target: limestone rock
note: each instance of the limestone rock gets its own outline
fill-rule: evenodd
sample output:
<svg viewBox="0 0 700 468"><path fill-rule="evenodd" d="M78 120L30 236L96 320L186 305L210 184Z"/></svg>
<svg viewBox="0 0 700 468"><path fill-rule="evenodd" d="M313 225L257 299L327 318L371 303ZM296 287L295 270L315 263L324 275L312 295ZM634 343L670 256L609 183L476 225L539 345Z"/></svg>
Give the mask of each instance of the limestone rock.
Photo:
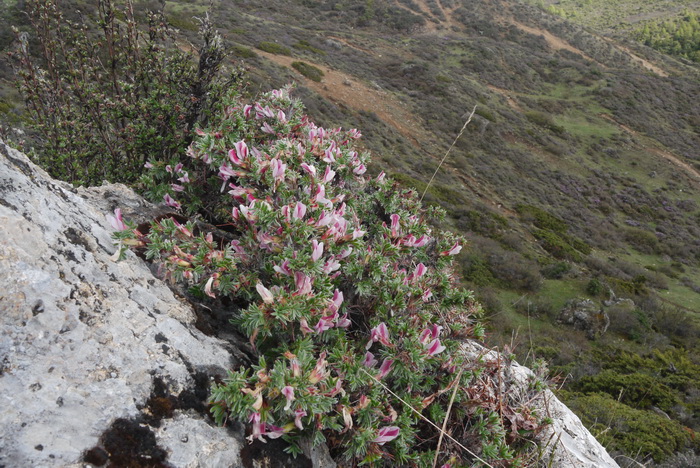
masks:
<svg viewBox="0 0 700 468"><path fill-rule="evenodd" d="M572 326L579 330L585 331L588 338L593 339L605 333L610 325L610 319L607 313L593 301L589 299L573 299L568 301L559 314L558 321L563 324Z"/></svg>
<svg viewBox="0 0 700 468"><path fill-rule="evenodd" d="M554 395L550 390L546 389L538 395L532 390L537 378L533 371L493 351L488 350L476 343L470 342L464 346L465 352L471 357L485 361L498 361L503 367L503 382L507 382L501 392L508 392L514 401L525 402L541 416L546 416L551 419L552 423L544 427L537 440L543 455L541 466L548 466L560 468L617 468L618 464L612 458L605 449L584 426L579 418Z"/></svg>

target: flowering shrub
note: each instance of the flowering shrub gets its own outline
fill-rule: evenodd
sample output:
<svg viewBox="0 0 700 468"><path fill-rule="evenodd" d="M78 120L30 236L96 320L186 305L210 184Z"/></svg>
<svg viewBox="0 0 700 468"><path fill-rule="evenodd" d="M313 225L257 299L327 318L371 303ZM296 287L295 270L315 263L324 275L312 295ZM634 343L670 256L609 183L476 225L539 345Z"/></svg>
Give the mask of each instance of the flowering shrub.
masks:
<svg viewBox="0 0 700 468"><path fill-rule="evenodd" d="M189 162L148 162L150 195L185 213L203 217L222 228L216 232L204 232L194 220L183 224L170 217L154 223L146 234L123 221L119 212L111 220L121 243L144 249L146 257L160 263L173 279L188 282L211 301L227 297L242 308L232 311L233 320L250 340L260 359L256 366L231 372L225 382L214 386L210 400L214 417L221 424L231 417L250 424L250 441L284 437L291 453L299 453L299 438L311 436L314 443L327 442L336 456L376 466L431 466L440 433L424 420L444 421L453 389L457 387L447 427L454 438L471 447L468 453L446 438L440 449L446 466L469 464L475 459L516 463L509 444L523 427L503 421L495 411L498 404L482 398L491 371L465 359L460 351L460 339L482 335L482 327L472 319L480 311L469 292L457 287L451 262L461 248L459 239L447 232L433 232L427 221L442 214L437 209L423 210L414 192L401 190L382 174L372 178L367 175L368 154L357 149L358 130L320 129L303 114L301 106L284 88L265 95L254 105L239 105L234 94L218 126L202 131L188 151ZM530 431L537 427L529 415L518 420L530 422Z"/></svg>

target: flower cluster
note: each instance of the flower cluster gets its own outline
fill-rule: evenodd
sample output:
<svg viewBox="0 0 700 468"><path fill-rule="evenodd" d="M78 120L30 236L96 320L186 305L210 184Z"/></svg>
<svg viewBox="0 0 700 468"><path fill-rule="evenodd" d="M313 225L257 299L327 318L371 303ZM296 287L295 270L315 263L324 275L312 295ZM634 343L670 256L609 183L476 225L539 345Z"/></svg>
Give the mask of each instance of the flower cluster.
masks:
<svg viewBox="0 0 700 468"><path fill-rule="evenodd" d="M213 388L211 399L213 415L220 423L231 417L250 423L250 441L281 437L290 442L289 450L296 454L299 437L311 435L315 443L326 441L343 450L346 458L377 464L389 456L397 465L433 457L434 443L418 445L417 440L433 439L435 434L419 424L419 418L404 402L435 418L444 417L449 387L469 385L479 372L454 372L464 363L456 337L480 335L481 329L471 318L478 309L468 292L457 287L451 262L462 246L452 234L431 230L428 219L441 215L437 209L423 210L414 192L401 190L382 173L373 178L367 174L368 154L357 150L358 130L321 129L303 115L301 106L284 88L267 94L254 104L231 103L217 127L198 131L198 138L189 149L187 162L151 163L153 195L177 210L200 213L224 229L215 232L203 230L194 220L184 224L171 217L155 222L145 235L124 224L119 213L111 221L123 243L140 246L176 280L188 281L213 301L227 295L248 306L232 311L232 320L246 333L259 356L258 365L230 373L225 382ZM466 391L455 399L457 405L468 402ZM466 409L453 412L457 422L468 413Z"/></svg>

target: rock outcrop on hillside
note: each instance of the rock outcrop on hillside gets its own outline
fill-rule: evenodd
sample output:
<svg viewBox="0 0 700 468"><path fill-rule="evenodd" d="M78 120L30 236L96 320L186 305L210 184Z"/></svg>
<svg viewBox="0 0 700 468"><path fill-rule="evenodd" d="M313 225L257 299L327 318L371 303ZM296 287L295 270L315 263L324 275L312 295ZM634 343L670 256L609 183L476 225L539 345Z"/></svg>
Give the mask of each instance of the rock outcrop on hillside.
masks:
<svg viewBox="0 0 700 468"><path fill-rule="evenodd" d="M110 227L105 215L119 206L129 218L145 220L160 213L123 185L105 185L84 190L52 179L20 153L0 143L0 276L4 279L0 300L0 403L0 466L100 466L110 462L117 466L232 467L335 466L324 451L309 451L309 457L288 458L277 443L246 445L243 426L217 427L207 415L206 398L211 381L247 362L246 344L237 341L233 330L224 339L210 334L201 312L154 275L146 262L128 252L126 261L114 262ZM542 436L555 467L596 467L617 466L579 421L551 392L546 392L540 408L555 421ZM528 385L529 371L513 363L510 367L512 377Z"/></svg>

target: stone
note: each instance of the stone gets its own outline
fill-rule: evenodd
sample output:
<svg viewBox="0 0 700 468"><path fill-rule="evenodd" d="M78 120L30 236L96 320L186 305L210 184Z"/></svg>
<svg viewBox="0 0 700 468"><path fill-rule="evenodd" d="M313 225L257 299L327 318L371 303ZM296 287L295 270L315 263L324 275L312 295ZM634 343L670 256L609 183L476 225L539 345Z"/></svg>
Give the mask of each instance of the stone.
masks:
<svg viewBox="0 0 700 468"><path fill-rule="evenodd" d="M598 305L593 301L589 299L572 299L567 302L560 312L557 321L563 324L572 326L576 329L584 331L587 337L592 340L606 332L610 324L610 319L607 313Z"/></svg>
<svg viewBox="0 0 700 468"><path fill-rule="evenodd" d="M540 416L546 416L551 420L551 424L545 425L535 441L541 446L542 459L539 466L548 466L560 468L617 468L618 465L605 449L585 427L579 418L548 389L539 392L535 390L537 388L538 376L531 370L507 358L507 353L501 354L485 348L478 343L470 342L464 345L463 349L468 356L486 362L497 362L502 368L503 377L500 391L504 394L508 394L511 402L523 402Z"/></svg>

